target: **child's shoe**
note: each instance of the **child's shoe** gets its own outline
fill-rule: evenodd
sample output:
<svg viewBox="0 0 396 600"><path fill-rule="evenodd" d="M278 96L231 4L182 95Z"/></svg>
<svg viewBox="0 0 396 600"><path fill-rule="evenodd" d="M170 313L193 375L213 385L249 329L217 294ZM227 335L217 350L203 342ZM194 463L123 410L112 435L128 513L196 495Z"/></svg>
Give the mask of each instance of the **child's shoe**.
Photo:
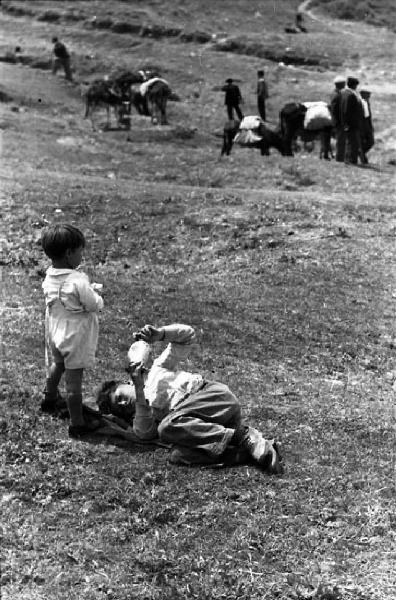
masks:
<svg viewBox="0 0 396 600"><path fill-rule="evenodd" d="M64 399L60 394L58 390L55 395L44 390L44 398L41 403L40 407L42 412L49 413L53 413L67 409L66 401Z"/></svg>
<svg viewBox="0 0 396 600"><path fill-rule="evenodd" d="M248 450L254 462L264 470L271 474L282 474L284 470L283 468L281 455L280 455L278 446L274 440L266 440L258 430L249 426L240 442L240 446Z"/></svg>
<svg viewBox="0 0 396 600"><path fill-rule="evenodd" d="M69 425L68 431L69 437L74 438L78 438L83 437L86 435L90 435L94 433L104 426L101 420L92 420L87 422L82 425Z"/></svg>

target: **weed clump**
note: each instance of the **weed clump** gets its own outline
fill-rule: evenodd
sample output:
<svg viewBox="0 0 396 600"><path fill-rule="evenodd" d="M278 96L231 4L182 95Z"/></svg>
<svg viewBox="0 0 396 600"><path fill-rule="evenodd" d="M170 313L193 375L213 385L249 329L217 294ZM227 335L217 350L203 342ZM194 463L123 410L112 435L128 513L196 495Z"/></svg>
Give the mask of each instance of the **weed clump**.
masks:
<svg viewBox="0 0 396 600"><path fill-rule="evenodd" d="M37 17L38 22L39 21L50 22L56 22L60 20L61 16L61 14L55 11L51 10L46 10Z"/></svg>

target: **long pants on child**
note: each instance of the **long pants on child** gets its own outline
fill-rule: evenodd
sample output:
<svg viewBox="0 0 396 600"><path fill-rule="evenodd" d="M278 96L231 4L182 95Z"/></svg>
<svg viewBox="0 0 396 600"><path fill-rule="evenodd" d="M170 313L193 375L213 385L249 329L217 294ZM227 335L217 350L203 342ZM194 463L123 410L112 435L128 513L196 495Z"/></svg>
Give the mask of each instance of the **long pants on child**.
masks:
<svg viewBox="0 0 396 600"><path fill-rule="evenodd" d="M208 459L204 462L215 462L223 453L229 444L234 434L235 429L241 422L241 410L239 402L226 385L216 382L207 381L199 391L188 396L177 405L161 422L158 428L158 433L160 440L172 444L181 450L186 449L187 454L192 449Z"/></svg>

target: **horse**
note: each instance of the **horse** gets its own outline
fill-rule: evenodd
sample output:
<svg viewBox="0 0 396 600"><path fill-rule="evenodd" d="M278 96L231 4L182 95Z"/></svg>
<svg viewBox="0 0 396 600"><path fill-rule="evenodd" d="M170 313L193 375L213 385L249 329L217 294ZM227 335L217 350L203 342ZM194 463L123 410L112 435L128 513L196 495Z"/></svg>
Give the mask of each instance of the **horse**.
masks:
<svg viewBox="0 0 396 600"><path fill-rule="evenodd" d="M162 79L156 78L152 82L148 81L146 96L148 108L151 115L151 119L152 123L159 123L162 125L167 125L167 120L166 109L168 100L172 95L171 89L168 83Z"/></svg>
<svg viewBox="0 0 396 600"><path fill-rule="evenodd" d="M235 119L227 121L223 130L223 145L221 151L221 156L230 154L234 142L239 143L245 147L254 148L258 148L262 156L265 155L269 155L269 151L272 146L283 155L285 154L284 149L284 145L282 137L278 131L269 129L257 116L257 118L260 122L259 126L254 129L254 134L244 142L238 142L238 135L241 131L240 126L241 122Z"/></svg>
<svg viewBox="0 0 396 600"><path fill-rule="evenodd" d="M293 102L284 105L279 114L279 125L282 137L284 142L285 154L290 156L294 155L292 145L299 135L304 143L312 141L319 136L321 144L320 153L320 158L330 159L333 155L331 148L331 138L333 130L333 126L329 124L312 129L305 128L304 123L307 111L310 103L305 104Z"/></svg>

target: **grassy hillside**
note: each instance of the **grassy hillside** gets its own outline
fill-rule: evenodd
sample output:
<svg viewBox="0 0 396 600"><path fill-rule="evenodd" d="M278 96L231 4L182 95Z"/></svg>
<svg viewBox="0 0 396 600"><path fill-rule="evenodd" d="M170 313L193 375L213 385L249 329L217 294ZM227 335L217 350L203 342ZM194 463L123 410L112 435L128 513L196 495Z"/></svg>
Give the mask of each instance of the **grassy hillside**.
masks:
<svg viewBox="0 0 396 600"><path fill-rule="evenodd" d="M365 24L306 18L309 35L285 34L284 26L293 22L297 2L89 1L2 1L0 48L2 80L0 84L1 178L2 358L0 418L4 458L1 469L3 529L1 587L4 600L394 600L394 586L395 503L394 322L396 217L394 189L396 159L392 46L395 34ZM188 322L197 329L197 342L185 367L228 384L239 398L248 422L282 443L287 471L283 477L268 477L251 466L229 469L182 468L170 465L168 447L130 445L115 439L72 440L67 437L67 423L39 413L44 378L43 303L41 284L48 263L39 246L40 231L47 223L70 222L81 228L88 239L83 269L105 286L97 364L84 378L84 396L91 397L103 379L124 377L124 358L134 330L146 323ZM319 160L317 148L284 158L274 150L268 158L240 147L220 160L221 133L226 115L219 86L229 75L240 81L246 114L256 113L255 82L257 68L265 67L270 93L268 108L270 126L276 126L279 109L285 102L328 99L335 74L355 70L371 87L376 142L367 169ZM105 112L97 111L98 131L83 117L84 105L79 83L122 67L136 69L150 64L158 67L182 100L169 103L169 126L159 127L134 112L130 131L104 127ZM51 76L51 36L58 35L70 47L77 85L64 82L63 73ZM12 63L12 49L21 45L21 58Z"/></svg>
<svg viewBox="0 0 396 600"><path fill-rule="evenodd" d="M396 32L396 6L393 0L361 0L357 2L350 0L312 0L310 7L318 8L323 12L339 19L344 19L354 21L364 21L376 26L388 28Z"/></svg>

